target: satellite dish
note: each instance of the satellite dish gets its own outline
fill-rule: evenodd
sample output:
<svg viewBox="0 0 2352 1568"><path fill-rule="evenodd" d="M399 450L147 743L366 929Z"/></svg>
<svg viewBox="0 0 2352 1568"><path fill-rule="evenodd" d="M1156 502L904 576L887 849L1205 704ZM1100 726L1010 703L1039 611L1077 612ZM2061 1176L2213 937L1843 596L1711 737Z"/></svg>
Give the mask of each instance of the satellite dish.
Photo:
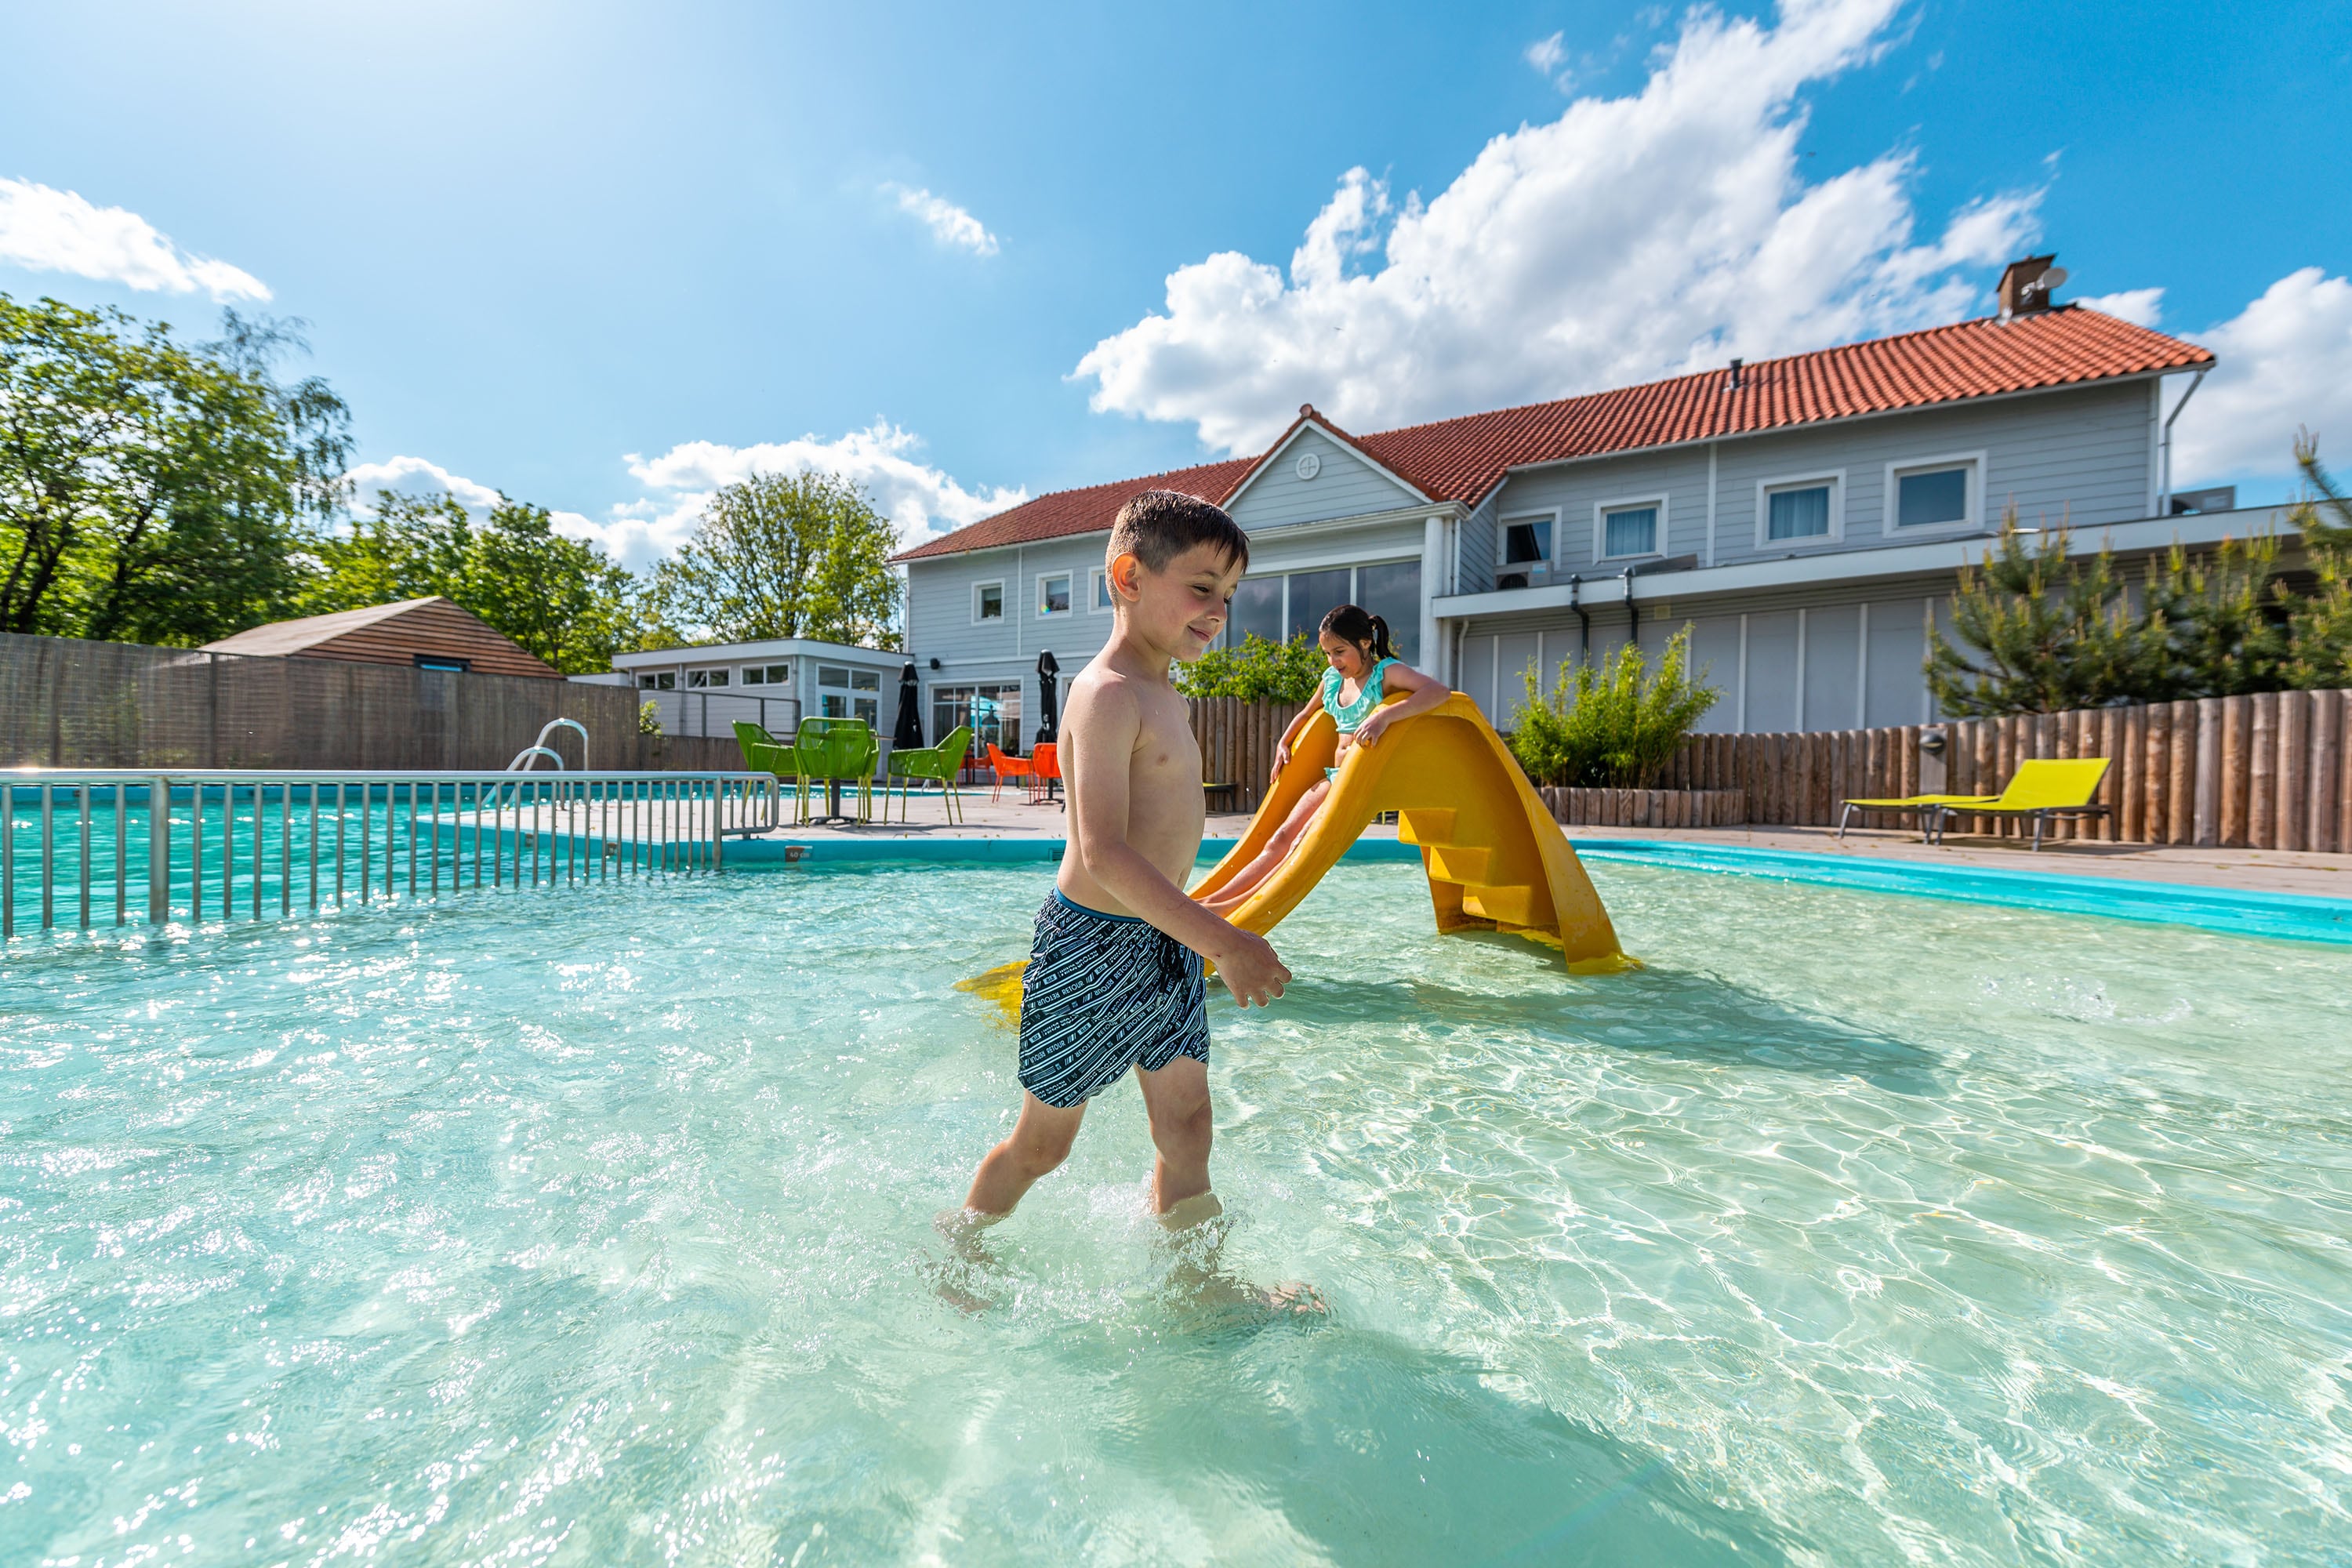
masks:
<svg viewBox="0 0 2352 1568"><path fill-rule="evenodd" d="M2045 270L2036 281L2037 287L2046 294L2053 291L2067 281L2069 275L2065 268L2054 266Z"/></svg>

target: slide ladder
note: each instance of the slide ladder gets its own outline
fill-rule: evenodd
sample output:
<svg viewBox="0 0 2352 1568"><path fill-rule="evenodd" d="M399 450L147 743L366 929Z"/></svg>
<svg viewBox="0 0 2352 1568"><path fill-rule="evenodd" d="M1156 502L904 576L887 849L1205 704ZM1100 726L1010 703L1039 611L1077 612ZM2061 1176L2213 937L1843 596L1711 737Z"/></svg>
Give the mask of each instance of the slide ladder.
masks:
<svg viewBox="0 0 2352 1568"><path fill-rule="evenodd" d="M1519 934L1559 948L1573 972L1591 973L1629 968L1606 910L1563 833L1475 702L1457 691L1432 711L1393 723L1374 745L1352 747L1319 814L1284 861L1229 916L1236 925L1264 935L1298 904L1381 813L1398 812L1401 839L1419 847L1439 931L1492 930ZM1337 729L1328 713L1317 713L1297 741L1293 760L1261 805L1246 834L1191 893L1196 900L1212 896L1257 855L1333 759Z"/></svg>

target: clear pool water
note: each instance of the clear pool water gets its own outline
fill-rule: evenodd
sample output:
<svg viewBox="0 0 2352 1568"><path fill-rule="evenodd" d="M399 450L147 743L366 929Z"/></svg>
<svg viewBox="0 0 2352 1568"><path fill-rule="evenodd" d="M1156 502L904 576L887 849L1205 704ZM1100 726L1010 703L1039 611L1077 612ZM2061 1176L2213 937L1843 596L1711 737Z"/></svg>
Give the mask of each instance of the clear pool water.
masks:
<svg viewBox="0 0 2352 1568"><path fill-rule="evenodd" d="M1013 1042L954 982L1020 952L1043 869L766 872L567 895L507 893L185 936L20 941L0 966L0 1563L2342 1563L2352 1500L2352 1047L2340 951L1643 868L1595 868L1643 973L1570 981L1524 942L1433 937L1413 868L1343 866L1277 935L1300 982L1265 1016L1215 1004L1222 1256L1169 1243L1139 1212L1149 1145L1131 1084L1097 1101L1073 1161L994 1234L992 1262L954 1264L931 1228L1013 1110ZM1273 1321L1228 1303L1213 1271L1243 1282L1311 1281L1328 1315Z"/></svg>

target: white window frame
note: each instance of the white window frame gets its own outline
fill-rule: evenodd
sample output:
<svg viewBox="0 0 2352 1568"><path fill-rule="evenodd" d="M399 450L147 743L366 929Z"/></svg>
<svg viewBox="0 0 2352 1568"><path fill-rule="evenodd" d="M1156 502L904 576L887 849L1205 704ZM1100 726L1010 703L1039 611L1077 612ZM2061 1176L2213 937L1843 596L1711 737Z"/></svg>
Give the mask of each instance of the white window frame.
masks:
<svg viewBox="0 0 2352 1568"><path fill-rule="evenodd" d="M1006 602L1004 579L975 580L971 585L971 625L977 626L1004 623L1009 606ZM997 588L999 596L999 613L992 616L983 616L981 612L982 589Z"/></svg>
<svg viewBox="0 0 2352 1568"><path fill-rule="evenodd" d="M1982 531L1987 452L1981 449L1887 463L1882 505L1882 531L1886 538L1931 537L1941 534ZM1969 468L1963 517L1958 521L1904 527L1898 523L1898 479L1907 475L1962 466Z"/></svg>
<svg viewBox="0 0 2352 1568"><path fill-rule="evenodd" d="M1591 559L1596 564L1614 561L1625 562L1663 558L1669 537L1668 498L1662 492L1613 499L1594 502ZM1606 554L1606 517L1611 511L1645 507L1655 507L1657 512L1656 528L1652 550L1643 552L1617 555Z"/></svg>
<svg viewBox="0 0 2352 1568"><path fill-rule="evenodd" d="M1759 551L1821 547L1842 542L1844 537L1844 500L1846 489L1846 470L1822 470L1759 480L1756 490L1755 548ZM1769 497L1777 492L1816 488L1827 483L1830 489L1828 533L1788 539L1769 538Z"/></svg>
<svg viewBox="0 0 2352 1568"><path fill-rule="evenodd" d="M766 687L790 687L793 683L793 669L791 662L787 660L774 663L764 662L744 665L738 670L738 684L743 686L759 685ZM781 669L783 673L782 679L772 681L766 679L765 672L771 668ZM754 670L761 671L761 679L755 681L750 678Z"/></svg>
<svg viewBox="0 0 2352 1568"><path fill-rule="evenodd" d="M1036 619L1056 619L1073 616L1076 612L1076 572L1067 568L1036 574L1035 592ZM1045 584L1055 578L1068 578L1070 606L1061 611L1054 611L1047 607Z"/></svg>
<svg viewBox="0 0 2352 1568"><path fill-rule="evenodd" d="M1562 508L1553 507L1530 509L1497 518L1496 572L1499 574L1523 565L1540 565L1549 570L1561 558ZM1535 563L1509 563L1505 560L1507 551L1508 530L1513 524L1544 521L1551 523L1550 548L1547 554Z"/></svg>
<svg viewBox="0 0 2352 1568"><path fill-rule="evenodd" d="M1087 613L1090 615L1110 615L1115 613L1115 595L1113 604L1106 605L1100 602L1106 595L1108 578L1107 567L1097 566L1090 569L1087 581Z"/></svg>
<svg viewBox="0 0 2352 1568"><path fill-rule="evenodd" d="M733 683L726 667L709 667L688 669L686 673L686 689L699 690L731 689ZM714 675L719 678L715 683L711 679Z"/></svg>

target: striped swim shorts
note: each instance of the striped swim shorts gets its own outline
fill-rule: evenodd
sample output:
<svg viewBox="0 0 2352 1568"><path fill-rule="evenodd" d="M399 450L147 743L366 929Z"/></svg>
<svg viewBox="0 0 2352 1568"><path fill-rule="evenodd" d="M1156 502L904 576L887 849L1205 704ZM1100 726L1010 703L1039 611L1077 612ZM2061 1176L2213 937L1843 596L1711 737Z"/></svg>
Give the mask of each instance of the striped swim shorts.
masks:
<svg viewBox="0 0 2352 1568"><path fill-rule="evenodd" d="M1055 889L1039 910L1024 984L1018 1077L1024 1089L1058 1109L1076 1106L1111 1085L1134 1067L1160 1071L1181 1054L1206 1063L1209 1045L1204 964L1199 955L1140 918L1108 914L1075 903Z"/></svg>

